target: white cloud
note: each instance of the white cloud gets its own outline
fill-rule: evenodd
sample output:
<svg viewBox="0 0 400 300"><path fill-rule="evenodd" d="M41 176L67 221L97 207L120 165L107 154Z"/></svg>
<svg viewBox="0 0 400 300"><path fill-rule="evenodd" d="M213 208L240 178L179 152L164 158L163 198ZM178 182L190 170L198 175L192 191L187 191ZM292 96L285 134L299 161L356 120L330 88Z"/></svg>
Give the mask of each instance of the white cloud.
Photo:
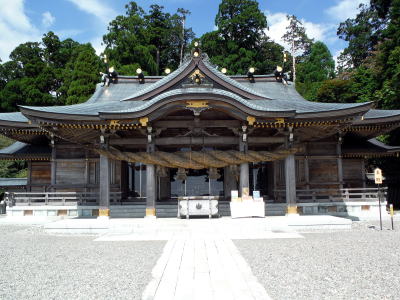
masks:
<svg viewBox="0 0 400 300"><path fill-rule="evenodd" d="M344 49L339 49L341 50L336 51L333 56L333 60L335 61L335 65L337 68L338 64L338 58L342 53Z"/></svg>
<svg viewBox="0 0 400 300"><path fill-rule="evenodd" d="M101 23L98 27L98 36L92 38L90 42L96 51L97 54L99 55L104 51L105 47L102 43L102 34L107 31L107 26L111 20L112 20L119 14L110 7L104 4L104 1L98 0L67 0L77 6L77 8L83 11L96 17Z"/></svg>
<svg viewBox="0 0 400 300"><path fill-rule="evenodd" d="M113 9L103 3L106 1L96 0L67 0L77 6L77 8L89 14L93 15L97 18L104 24L108 24L117 14Z"/></svg>
<svg viewBox="0 0 400 300"><path fill-rule="evenodd" d="M46 28L47 28L54 24L55 20L55 17L48 11L47 11L42 14L42 25Z"/></svg>
<svg viewBox="0 0 400 300"><path fill-rule="evenodd" d="M38 29L33 25L24 11L24 0L15 0L11 1L7 0L0 0L0 40L0 58L4 61L8 61L10 52L17 46L22 43L29 41L40 41L41 35Z"/></svg>
<svg viewBox="0 0 400 300"><path fill-rule="evenodd" d="M359 10L358 9L360 4L369 4L370 0L337 0L337 4L327 9L325 12L331 19L341 22L349 18L354 18L357 14Z"/></svg>
<svg viewBox="0 0 400 300"><path fill-rule="evenodd" d="M289 46L285 44L281 37L286 33L286 28L289 24L289 21L287 20L286 13L279 12L277 13L273 13L266 11L265 13L267 17L269 28L266 33L271 39L280 44L286 46L289 50ZM300 20L305 28L307 35L317 41L325 41L329 38L330 34L329 34L332 29L332 24L323 24L313 23L302 19Z"/></svg>
<svg viewBox="0 0 400 300"><path fill-rule="evenodd" d="M104 51L105 47L106 46L102 45L103 40L102 37L95 37L97 38L93 38L90 42L95 50L97 55L99 55Z"/></svg>

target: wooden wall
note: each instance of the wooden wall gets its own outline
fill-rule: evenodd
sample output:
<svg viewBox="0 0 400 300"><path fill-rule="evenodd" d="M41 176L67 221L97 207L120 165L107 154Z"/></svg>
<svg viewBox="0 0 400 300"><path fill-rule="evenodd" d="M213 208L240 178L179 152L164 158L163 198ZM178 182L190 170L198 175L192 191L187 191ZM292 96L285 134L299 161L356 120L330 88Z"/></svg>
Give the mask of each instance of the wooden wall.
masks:
<svg viewBox="0 0 400 300"><path fill-rule="evenodd" d="M50 185L51 181L51 166L50 162L33 161L29 163L30 168L28 171L28 182L30 182L30 190L33 192L40 192L44 191L46 187Z"/></svg>
<svg viewBox="0 0 400 300"><path fill-rule="evenodd" d="M365 183L365 172L364 168L365 168L363 159L343 159L343 176L345 184L345 187L352 188L356 188L363 187Z"/></svg>
<svg viewBox="0 0 400 300"><path fill-rule="evenodd" d="M304 151L300 153L296 154L296 189L336 189L340 187L338 163L337 143L334 141L327 141L308 143L304 145ZM284 165L284 160L274 163L276 183L274 188L277 190L281 190L285 188Z"/></svg>

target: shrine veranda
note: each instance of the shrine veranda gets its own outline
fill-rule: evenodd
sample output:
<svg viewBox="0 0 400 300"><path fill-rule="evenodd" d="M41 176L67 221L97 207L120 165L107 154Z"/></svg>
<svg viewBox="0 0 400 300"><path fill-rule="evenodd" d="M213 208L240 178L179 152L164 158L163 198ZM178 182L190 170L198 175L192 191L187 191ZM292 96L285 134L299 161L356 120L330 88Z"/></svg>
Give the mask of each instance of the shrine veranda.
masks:
<svg viewBox="0 0 400 300"><path fill-rule="evenodd" d="M372 157L393 156L398 155L400 148L387 146L375 138L400 126L400 110L373 110L373 103L321 103L307 101L298 94L292 82L287 82L276 74L262 75L227 76L212 65L206 54L188 57L177 70L166 76L120 76L108 85L98 84L94 95L86 103L64 106L37 107L21 106L20 112L0 114L0 133L16 141L13 145L0 151L1 160L28 160L28 178L2 180L0 185L7 190L8 216L110 216L141 217L148 216L169 217L177 215L178 198L187 197L210 197L218 201L219 215L230 215L229 204L232 191L238 190L239 197L256 194L266 203L266 214L325 214L363 218L376 215L378 207L378 189L368 178L365 169L366 160Z"/></svg>

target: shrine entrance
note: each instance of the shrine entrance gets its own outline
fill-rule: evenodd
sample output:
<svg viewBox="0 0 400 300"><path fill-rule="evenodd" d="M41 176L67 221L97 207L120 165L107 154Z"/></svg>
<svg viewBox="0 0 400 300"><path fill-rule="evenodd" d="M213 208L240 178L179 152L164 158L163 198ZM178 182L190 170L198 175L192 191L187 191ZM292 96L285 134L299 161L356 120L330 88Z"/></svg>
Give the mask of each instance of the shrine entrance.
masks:
<svg viewBox="0 0 400 300"><path fill-rule="evenodd" d="M171 194L171 198L174 199L184 196L217 196L224 197L224 169L218 169L218 173L214 174L215 176L209 176L209 170L205 169L195 170L191 169L187 170L182 174L179 169L170 169Z"/></svg>

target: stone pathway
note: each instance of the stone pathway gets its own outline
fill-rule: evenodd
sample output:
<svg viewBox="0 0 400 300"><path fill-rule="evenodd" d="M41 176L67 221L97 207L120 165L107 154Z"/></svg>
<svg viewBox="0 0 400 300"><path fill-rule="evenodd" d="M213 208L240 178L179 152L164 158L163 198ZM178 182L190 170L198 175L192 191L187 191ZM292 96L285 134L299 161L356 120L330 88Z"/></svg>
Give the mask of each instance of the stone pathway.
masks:
<svg viewBox="0 0 400 300"><path fill-rule="evenodd" d="M266 291L259 283L252 273L250 268L230 239L176 239L168 241L163 253L152 273L153 279L147 287L143 295L142 299L146 300L151 299L172 299L176 300L183 299L236 299L240 300L253 299L270 299Z"/></svg>
<svg viewBox="0 0 400 300"><path fill-rule="evenodd" d="M110 232L96 239L99 242L132 240L163 239L168 240L162 254L152 272L152 279L146 288L142 296L144 300L194 299L209 300L215 299L246 300L270 299L264 288L252 273L251 269L234 244L231 239L264 239L287 238L303 238L300 234L289 231L273 231L263 219L231 220L173 220L166 221L158 219L146 225L129 229L125 228L125 233Z"/></svg>

